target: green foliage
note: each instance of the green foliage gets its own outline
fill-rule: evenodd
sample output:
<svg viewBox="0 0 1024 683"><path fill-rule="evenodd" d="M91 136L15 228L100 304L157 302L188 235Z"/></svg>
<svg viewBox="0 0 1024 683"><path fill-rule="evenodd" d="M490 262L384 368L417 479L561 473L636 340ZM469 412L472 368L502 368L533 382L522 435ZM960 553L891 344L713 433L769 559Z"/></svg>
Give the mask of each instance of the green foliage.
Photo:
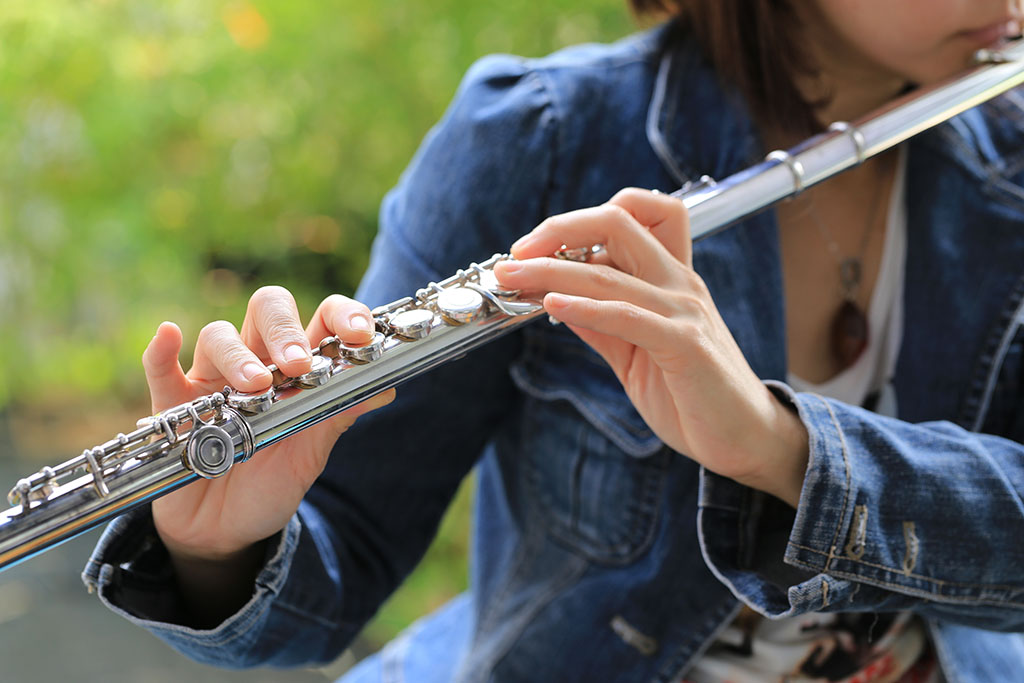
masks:
<svg viewBox="0 0 1024 683"><path fill-rule="evenodd" d="M160 320L181 322L188 340L209 320L225 317L239 324L249 292L271 281L293 288L306 315L330 291L352 292L364 268L380 199L396 179L430 125L438 119L469 63L489 51L538 55L573 41L610 39L628 32L633 26L621 0L480 3L469 0L362 2L339 0L315 2L210 2L199 0L38 0L0 4L0 355L0 403L63 402L112 394L132 398L145 392L137 359Z"/></svg>
<svg viewBox="0 0 1024 683"><path fill-rule="evenodd" d="M223 317L240 325L248 294L261 284L280 283L292 289L305 316L330 291L352 292L364 270L380 201L450 99L464 71L477 57L497 51L537 56L572 42L614 39L634 29L623 0L561 0L482 3L475 0L397 0L380 4L350 0L225 2L221 0L34 0L0 5L0 410L72 404L85 412L97 397L112 397L137 405L146 392L138 358L160 320L178 321L190 343L205 322ZM464 587L469 490L460 494L430 556L370 629L381 639Z"/></svg>

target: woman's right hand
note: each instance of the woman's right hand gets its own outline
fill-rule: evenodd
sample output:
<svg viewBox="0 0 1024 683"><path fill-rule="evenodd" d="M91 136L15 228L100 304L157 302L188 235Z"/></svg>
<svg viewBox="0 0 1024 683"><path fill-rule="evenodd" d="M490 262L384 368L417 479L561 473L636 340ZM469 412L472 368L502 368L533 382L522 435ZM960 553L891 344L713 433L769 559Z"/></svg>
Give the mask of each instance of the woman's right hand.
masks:
<svg viewBox="0 0 1024 683"><path fill-rule="evenodd" d="M171 555L183 592L204 600L220 580L239 579L238 571L253 572L262 556L261 542L284 528L318 475L322 472L335 441L361 415L390 402L395 395L392 389L260 452L248 462L233 467L225 476L210 480L201 479L152 502L155 527ZM142 357L155 413L222 389L225 383L245 393L266 390L273 379L265 364L273 361L288 377L306 373L311 367L311 345L332 334L353 345L370 341L374 322L366 306L340 295L332 295L322 302L304 331L294 299L285 288L271 286L259 289L251 297L240 333L226 320L208 324L199 334L192 367L186 374L177 360L183 343L180 329L172 323L161 324ZM251 593L251 581L245 589Z"/></svg>

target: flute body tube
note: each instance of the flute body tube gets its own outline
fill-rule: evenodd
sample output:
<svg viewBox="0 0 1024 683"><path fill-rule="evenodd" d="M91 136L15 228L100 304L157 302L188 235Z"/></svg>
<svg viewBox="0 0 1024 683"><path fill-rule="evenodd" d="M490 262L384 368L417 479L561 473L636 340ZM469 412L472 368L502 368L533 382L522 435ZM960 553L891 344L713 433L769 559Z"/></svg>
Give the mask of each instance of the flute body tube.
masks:
<svg viewBox="0 0 1024 683"><path fill-rule="evenodd" d="M330 336L315 349L310 372L290 379L271 366L276 381L269 390L250 395L226 389L141 420L136 428L59 465L45 468L17 482L8 497L11 507L0 513L0 571L201 477L217 478L263 449L324 420L376 394L460 356L545 314L539 302L502 289L493 275L494 264L510 256L499 253L409 297L373 310L376 331L370 344L353 348ZM1024 83L1024 41L1018 41L997 52L981 51L976 69L943 84L915 92L854 123L834 123L827 131L789 150L772 152L763 162L718 182L705 176L673 193L687 206L693 240L701 239L856 165L968 109ZM555 256L586 261L595 248L566 249Z"/></svg>

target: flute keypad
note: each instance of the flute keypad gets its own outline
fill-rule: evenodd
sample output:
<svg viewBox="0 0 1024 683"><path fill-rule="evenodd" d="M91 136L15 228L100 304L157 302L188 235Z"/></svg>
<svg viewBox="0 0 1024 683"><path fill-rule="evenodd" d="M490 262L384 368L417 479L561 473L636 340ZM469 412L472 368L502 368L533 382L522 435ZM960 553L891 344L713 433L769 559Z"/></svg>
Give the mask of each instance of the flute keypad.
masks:
<svg viewBox="0 0 1024 683"><path fill-rule="evenodd" d="M372 339L368 344L356 346L350 345L346 343L341 343L341 351L343 358L357 364L368 363L378 359L382 356L385 340L385 335L379 332L375 332Z"/></svg>
<svg viewBox="0 0 1024 683"><path fill-rule="evenodd" d="M431 332L435 316L433 312L425 308L418 308L401 311L390 316L388 323L392 331L399 337L405 340L416 340L424 338Z"/></svg>
<svg viewBox="0 0 1024 683"><path fill-rule="evenodd" d="M447 320L456 324L461 324L472 322L484 311L485 305L483 296L478 292L466 287L453 287L444 290L438 294L436 302L437 308Z"/></svg>

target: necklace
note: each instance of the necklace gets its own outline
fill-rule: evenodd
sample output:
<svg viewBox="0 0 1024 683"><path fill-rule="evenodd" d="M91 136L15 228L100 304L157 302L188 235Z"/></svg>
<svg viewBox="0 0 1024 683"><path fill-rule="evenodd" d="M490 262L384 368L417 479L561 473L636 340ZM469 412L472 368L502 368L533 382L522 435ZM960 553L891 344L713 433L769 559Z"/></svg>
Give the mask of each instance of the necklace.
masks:
<svg viewBox="0 0 1024 683"><path fill-rule="evenodd" d="M833 356L843 370L855 363L867 347L869 336L869 324L866 313L857 302L863 271L863 263L867 246L876 223L886 184L883 179L876 192L858 251L854 256L844 256L839 246L825 222L821 220L815 206L813 195L809 195L809 213L828 249L837 263L843 302L833 318L830 327L830 339Z"/></svg>

